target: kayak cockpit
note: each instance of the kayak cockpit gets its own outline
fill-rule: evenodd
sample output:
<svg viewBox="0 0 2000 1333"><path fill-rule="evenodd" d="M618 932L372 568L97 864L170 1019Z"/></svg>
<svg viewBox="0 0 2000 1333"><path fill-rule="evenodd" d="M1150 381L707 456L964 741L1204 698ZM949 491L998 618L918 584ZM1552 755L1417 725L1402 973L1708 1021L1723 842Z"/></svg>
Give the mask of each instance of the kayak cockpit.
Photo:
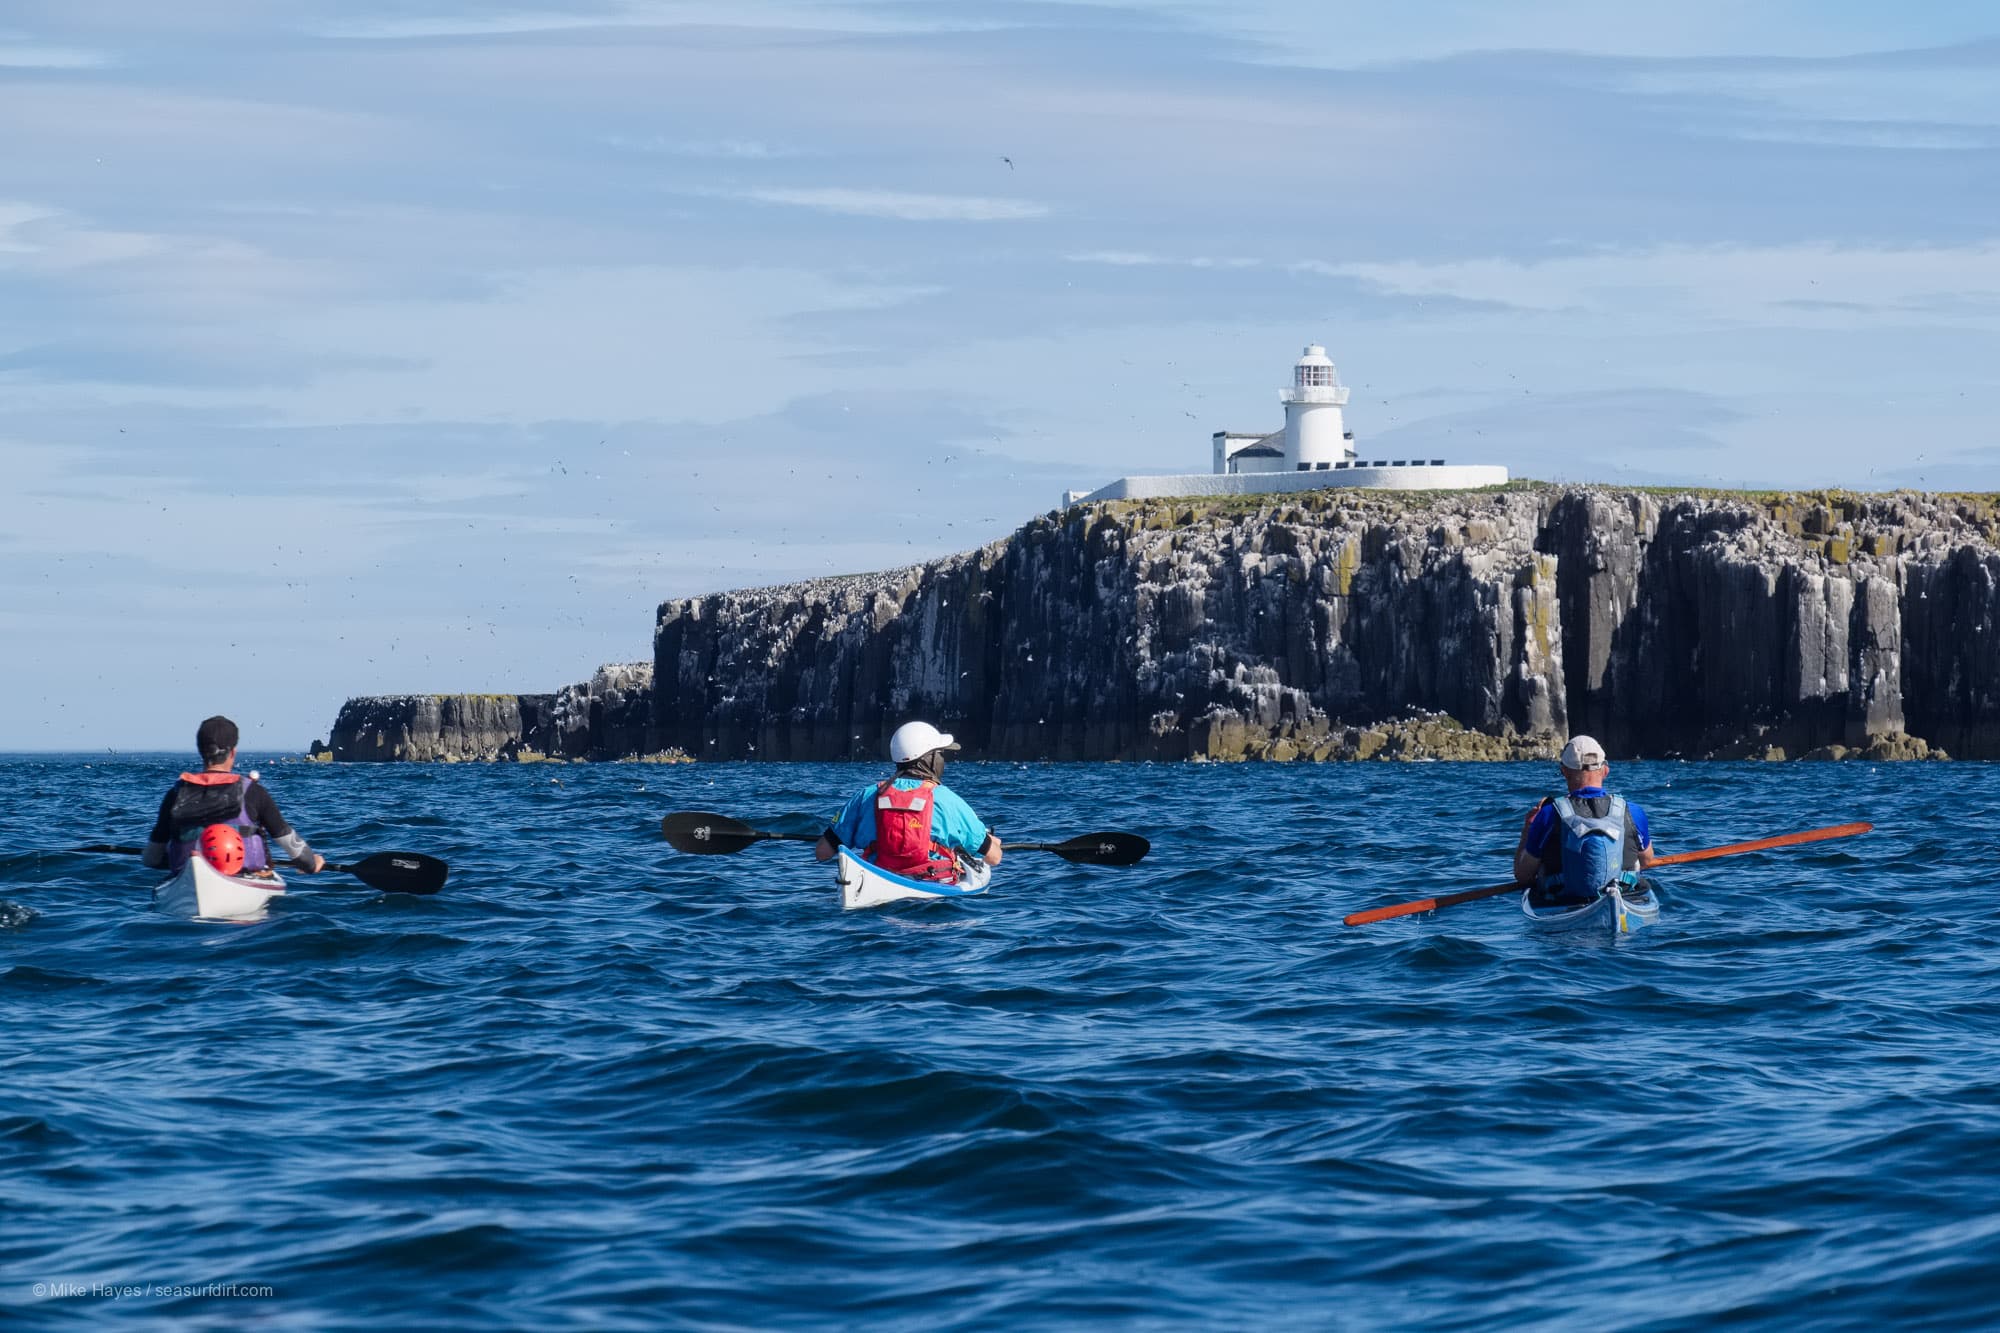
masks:
<svg viewBox="0 0 2000 1333"><path fill-rule="evenodd" d="M976 896L985 892L991 877L991 867L982 860L960 859L960 880L954 884L917 880L893 874L862 859L843 846L837 853L837 879L844 911L876 906L899 901L932 900Z"/></svg>

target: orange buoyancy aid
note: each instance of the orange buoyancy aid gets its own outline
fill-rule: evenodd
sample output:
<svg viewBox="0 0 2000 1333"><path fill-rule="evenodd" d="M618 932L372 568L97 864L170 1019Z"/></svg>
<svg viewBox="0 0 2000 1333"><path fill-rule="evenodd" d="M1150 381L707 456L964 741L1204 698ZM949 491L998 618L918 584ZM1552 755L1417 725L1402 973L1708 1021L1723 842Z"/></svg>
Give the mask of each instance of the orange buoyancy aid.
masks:
<svg viewBox="0 0 2000 1333"><path fill-rule="evenodd" d="M954 850L932 838L936 783L926 782L914 789L898 790L891 779L878 785L875 800L875 837L864 850L864 859L884 870L908 878L953 884L960 878Z"/></svg>

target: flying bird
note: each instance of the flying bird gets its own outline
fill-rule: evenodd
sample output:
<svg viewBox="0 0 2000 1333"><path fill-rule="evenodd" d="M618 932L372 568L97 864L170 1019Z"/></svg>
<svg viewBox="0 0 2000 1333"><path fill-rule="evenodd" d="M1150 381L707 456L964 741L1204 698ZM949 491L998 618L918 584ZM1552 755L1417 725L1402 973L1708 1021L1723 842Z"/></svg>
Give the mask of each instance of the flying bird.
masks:
<svg viewBox="0 0 2000 1333"><path fill-rule="evenodd" d="M1008 166L1011 170L1015 170L1015 165L1010 157L1002 156L1000 160Z"/></svg>

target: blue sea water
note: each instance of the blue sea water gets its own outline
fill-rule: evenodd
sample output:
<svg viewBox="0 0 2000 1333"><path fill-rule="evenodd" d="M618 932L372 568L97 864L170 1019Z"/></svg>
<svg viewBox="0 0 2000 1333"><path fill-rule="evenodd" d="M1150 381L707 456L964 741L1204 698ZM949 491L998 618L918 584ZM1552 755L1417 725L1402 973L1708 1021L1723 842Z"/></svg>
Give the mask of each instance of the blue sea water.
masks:
<svg viewBox="0 0 2000 1333"><path fill-rule="evenodd" d="M258 924L193 923L158 911L137 861L58 849L142 839L179 758L10 758L0 890L0 1324L92 1328L111 1315L180 1328L1397 1327L1428 1329L1971 1326L2000 1322L2000 1076L1993 854L2000 829L2000 768L1985 766L1630 764L1614 772L1670 852L1856 819L1878 825L1868 837L1675 868L1660 924L1627 939L1534 936L1508 896L1359 929L1340 925L1357 908L1503 881L1520 819L1554 773L1548 766L953 766L947 780L1011 840L1126 828L1152 838L1152 856L1128 871L1075 867L1044 853L1011 856L981 899L848 913L803 844L764 844L732 857L679 856L658 838L661 815L702 808L803 832L877 770L848 765L260 766L286 814L335 860L401 848L448 859L452 880L436 898L379 895L333 875L303 881Z"/></svg>

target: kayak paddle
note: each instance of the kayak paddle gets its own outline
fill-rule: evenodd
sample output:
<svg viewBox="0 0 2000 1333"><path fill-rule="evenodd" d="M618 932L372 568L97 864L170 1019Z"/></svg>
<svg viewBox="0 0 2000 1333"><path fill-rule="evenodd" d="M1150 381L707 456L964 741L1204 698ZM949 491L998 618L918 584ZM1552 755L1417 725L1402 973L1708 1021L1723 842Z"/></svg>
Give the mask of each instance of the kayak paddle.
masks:
<svg viewBox="0 0 2000 1333"><path fill-rule="evenodd" d="M707 812L679 812L665 817L661 825L662 836L679 852L704 855L729 854L741 851L759 841L774 840L818 842L820 834L783 833L760 830L723 815Z"/></svg>
<svg viewBox="0 0 2000 1333"><path fill-rule="evenodd" d="M1658 857L1646 869L1858 835L1872 830L1872 823L1857 822ZM1516 882L1369 909L1348 915L1342 922L1348 926L1357 926L1402 916L1429 912L1441 908L1521 890L1529 886Z"/></svg>
<svg viewBox="0 0 2000 1333"><path fill-rule="evenodd" d="M1078 836L1061 843L1003 843L1003 852L1047 851L1073 863L1121 867L1136 864L1150 851L1150 844L1145 838L1132 834L1116 832L1098 832Z"/></svg>
<svg viewBox="0 0 2000 1333"><path fill-rule="evenodd" d="M328 861L322 870L350 874L377 891L424 895L435 894L443 888L448 874L448 864L442 860L421 854L400 851L372 854L353 864L338 864ZM131 846L92 845L74 849L79 852L126 855L142 855L143 849Z"/></svg>
<svg viewBox="0 0 2000 1333"><path fill-rule="evenodd" d="M661 826L662 836L678 851L703 855L732 854L765 840L817 842L821 834L789 833L761 830L725 816L707 812L681 812L664 817ZM1147 839L1128 833L1102 832L1086 834L1060 843L1002 843L1003 851L1047 851L1073 863L1124 867L1135 864L1151 850Z"/></svg>

